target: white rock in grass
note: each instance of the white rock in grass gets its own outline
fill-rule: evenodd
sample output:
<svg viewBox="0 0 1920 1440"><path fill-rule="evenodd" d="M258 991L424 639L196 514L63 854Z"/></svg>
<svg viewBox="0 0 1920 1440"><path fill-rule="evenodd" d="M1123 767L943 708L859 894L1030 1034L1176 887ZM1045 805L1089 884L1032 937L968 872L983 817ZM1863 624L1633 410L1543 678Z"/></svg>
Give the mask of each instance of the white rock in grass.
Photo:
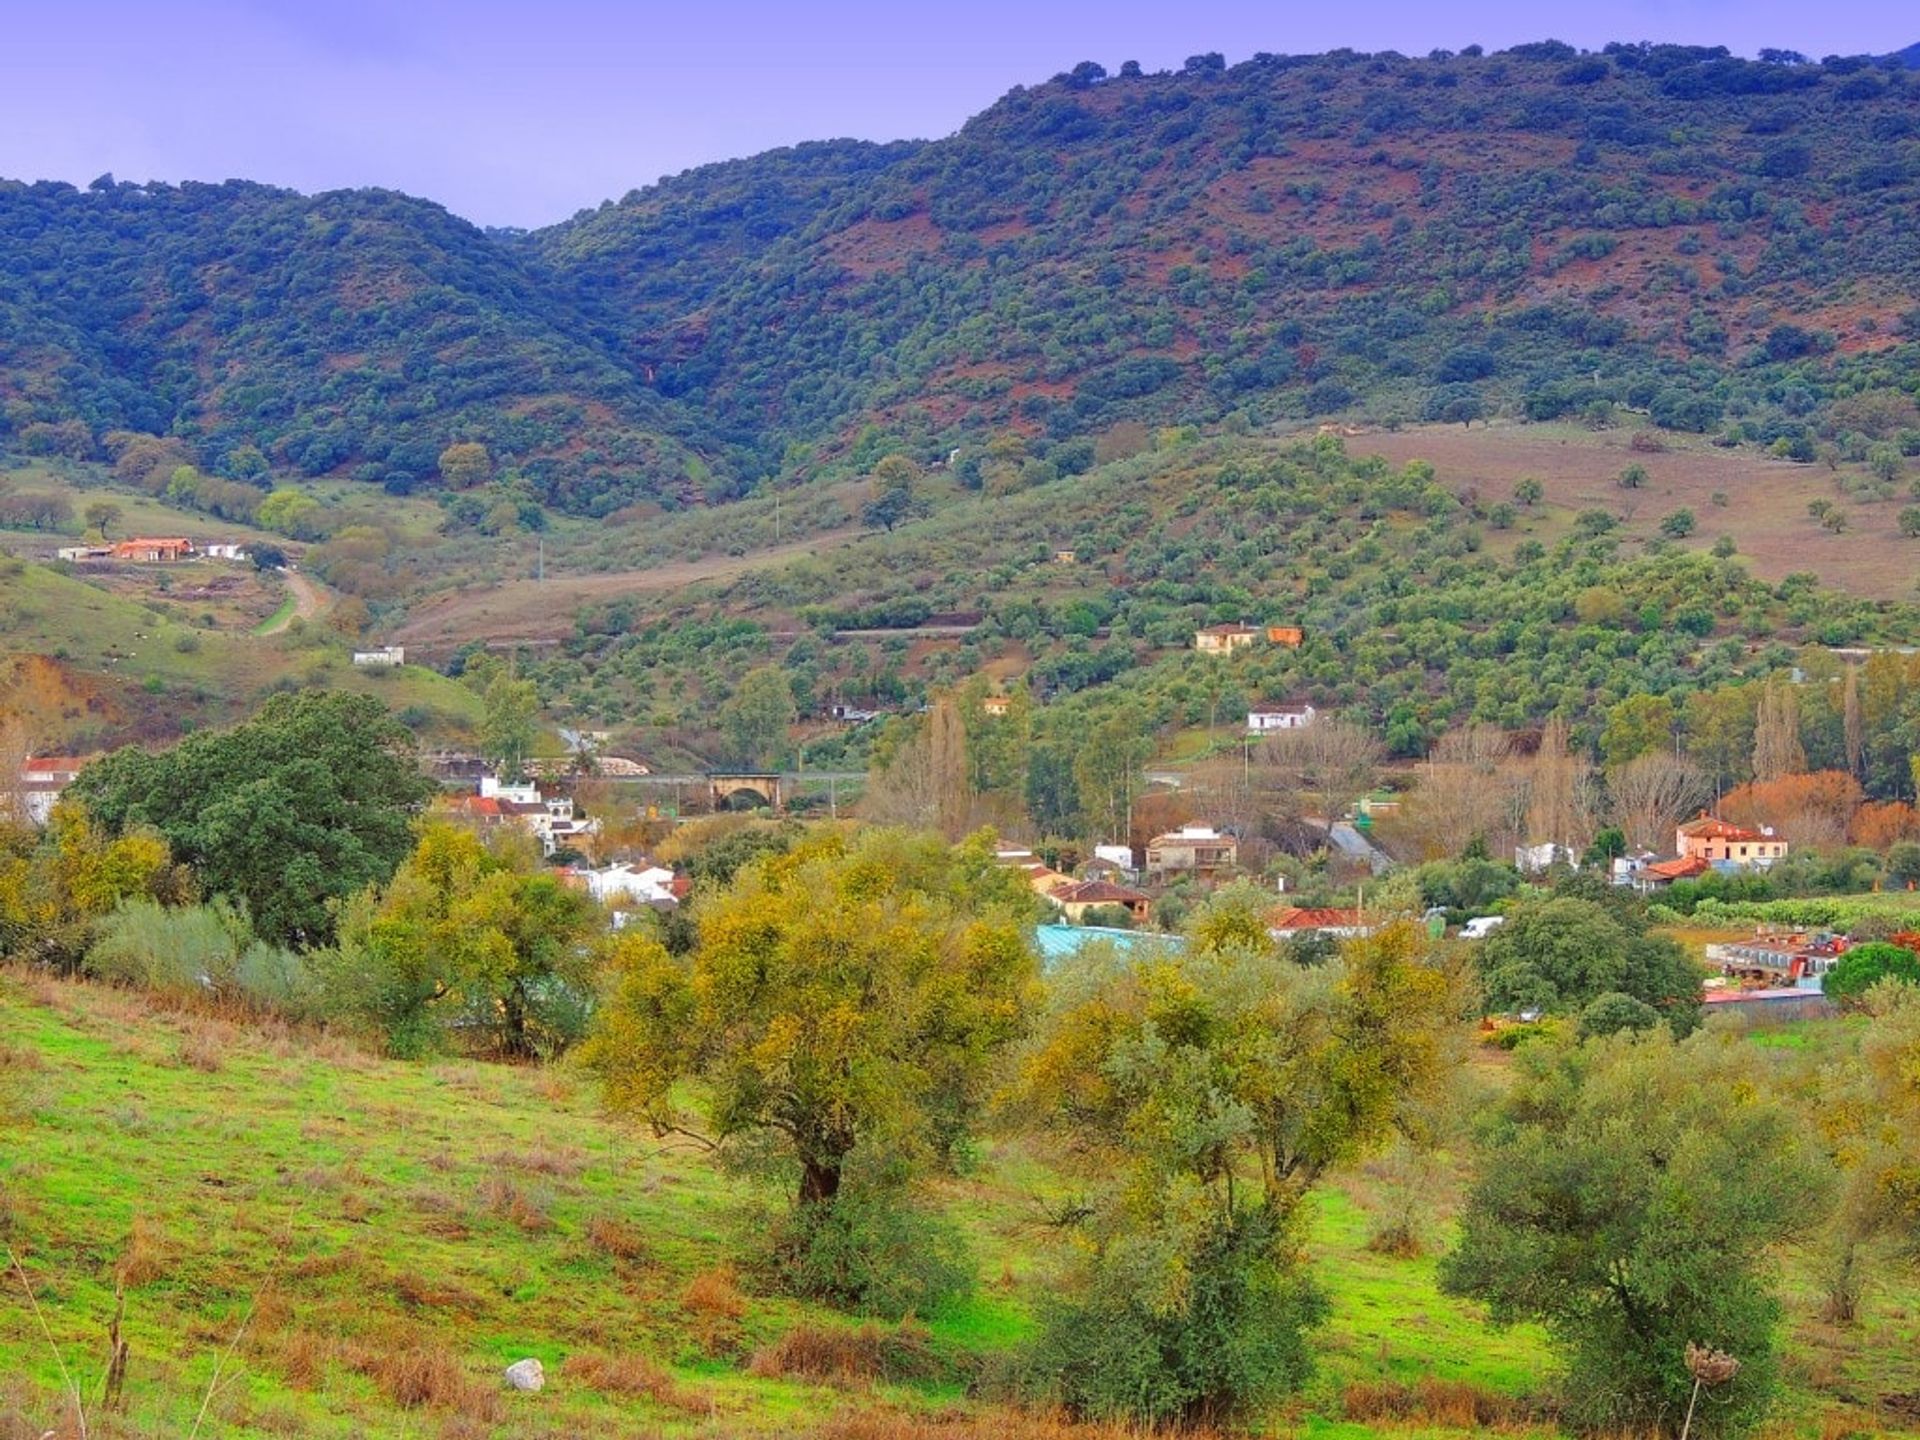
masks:
<svg viewBox="0 0 1920 1440"><path fill-rule="evenodd" d="M538 1358L529 1357L518 1361L505 1368L504 1377L511 1388L522 1392L540 1392L544 1386L544 1371L542 1363Z"/></svg>

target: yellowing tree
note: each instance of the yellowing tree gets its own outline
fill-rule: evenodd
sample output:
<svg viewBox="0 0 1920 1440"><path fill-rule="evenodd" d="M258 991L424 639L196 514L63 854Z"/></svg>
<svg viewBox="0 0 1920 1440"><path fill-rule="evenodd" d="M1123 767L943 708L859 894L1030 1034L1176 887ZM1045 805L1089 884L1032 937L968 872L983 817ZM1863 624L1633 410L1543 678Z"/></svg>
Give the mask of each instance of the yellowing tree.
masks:
<svg viewBox="0 0 1920 1440"><path fill-rule="evenodd" d="M649 936L629 931L615 948L612 987L584 1053L614 1109L644 1119L658 1134L696 1135L734 1157L771 1150L793 1179L795 1212L786 1243L791 1275L805 1272L808 1249L848 1202L847 1181L861 1157L925 1166L960 1140L978 1108L994 1056L1021 1031L1038 973L1023 927L1032 906L1016 876L994 864L991 839L983 835L953 849L933 837L877 829L856 836L824 835L744 868L729 890L701 904L697 945L689 957L674 957ZM808 1285L860 1302L857 1283Z"/></svg>
<svg viewBox="0 0 1920 1440"><path fill-rule="evenodd" d="M492 459L484 444L468 441L449 444L438 457L438 471L446 484L455 489L466 489L484 483L492 474Z"/></svg>
<svg viewBox="0 0 1920 1440"><path fill-rule="evenodd" d="M329 981L342 1008L378 1028L398 1054L425 1050L456 1034L500 1054L520 1058L558 1053L583 1033L590 1010L602 917L591 901L504 847L490 848L472 832L443 822L424 825L418 846L377 900L365 895L350 907Z"/></svg>

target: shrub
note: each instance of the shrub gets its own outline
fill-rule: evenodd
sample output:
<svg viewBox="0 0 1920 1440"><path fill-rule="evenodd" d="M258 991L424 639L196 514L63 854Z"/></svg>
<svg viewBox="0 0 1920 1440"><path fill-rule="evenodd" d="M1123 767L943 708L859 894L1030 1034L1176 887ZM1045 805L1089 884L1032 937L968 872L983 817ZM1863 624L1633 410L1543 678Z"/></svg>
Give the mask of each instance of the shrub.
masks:
<svg viewBox="0 0 1920 1440"><path fill-rule="evenodd" d="M1151 1295L1164 1286L1149 1273L1165 1258L1152 1243L1110 1245L1067 1293L1042 1298L1033 1367L1059 1402L1080 1418L1136 1420L1148 1424L1212 1424L1230 1420L1298 1387L1312 1367L1307 1333L1324 1320L1329 1303L1304 1272L1278 1258L1267 1214L1249 1212L1212 1227L1200 1252L1185 1257L1183 1303L1168 1308L1151 1303Z"/></svg>
<svg viewBox="0 0 1920 1440"><path fill-rule="evenodd" d="M130 899L101 921L98 936L86 955L82 968L95 978L149 990L172 998L237 1002L250 1009L298 1019L316 1017L320 1008L319 990L300 955L256 939L244 910L221 899L202 905L168 907L148 899Z"/></svg>
<svg viewBox="0 0 1920 1440"><path fill-rule="evenodd" d="M800 1207L783 1215L764 1231L762 1265L776 1284L794 1294L823 1299L858 1312L893 1318L929 1311L969 1291L975 1269L960 1231L943 1216L917 1205L900 1173L878 1173L870 1163L857 1158L833 1205Z"/></svg>

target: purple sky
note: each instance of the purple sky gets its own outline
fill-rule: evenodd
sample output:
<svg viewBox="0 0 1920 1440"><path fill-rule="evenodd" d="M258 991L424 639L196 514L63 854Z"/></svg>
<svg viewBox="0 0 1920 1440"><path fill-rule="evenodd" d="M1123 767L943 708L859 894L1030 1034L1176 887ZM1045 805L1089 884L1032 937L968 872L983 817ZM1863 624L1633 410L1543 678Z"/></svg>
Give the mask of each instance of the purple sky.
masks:
<svg viewBox="0 0 1920 1440"><path fill-rule="evenodd" d="M1558 6L1507 0L1237 0L979 0L967 5L855 0L658 5L639 0L466 0L24 0L8 7L0 69L0 176L87 181L106 170L125 180L250 178L309 190L379 184L427 196L480 223L541 225L693 165L808 139L933 137L946 134L1015 84L1038 82L1082 59L1170 68L1192 53L1218 49L1234 62L1260 50L1294 53L1344 46L1416 53L1479 42L1491 48L1551 36L1584 46L1633 38L1726 44L1742 54L1772 45L1812 54L1885 52L1920 41L1920 13L1906 0L1596 0Z"/></svg>

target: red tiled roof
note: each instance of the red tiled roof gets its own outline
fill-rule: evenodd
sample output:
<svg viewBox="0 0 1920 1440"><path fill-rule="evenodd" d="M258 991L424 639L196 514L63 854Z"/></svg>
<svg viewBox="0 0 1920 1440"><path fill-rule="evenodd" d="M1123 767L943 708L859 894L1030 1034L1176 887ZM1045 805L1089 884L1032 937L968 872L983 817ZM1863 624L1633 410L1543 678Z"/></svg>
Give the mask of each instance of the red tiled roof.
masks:
<svg viewBox="0 0 1920 1440"><path fill-rule="evenodd" d="M1777 835L1767 835L1759 831L1736 825L1703 812L1701 816L1680 826L1679 834L1691 839L1727 840L1741 842L1754 842L1779 839Z"/></svg>
<svg viewBox="0 0 1920 1440"><path fill-rule="evenodd" d="M1646 874L1665 880L1676 880L1693 878L1706 873L1711 867L1707 861L1697 856L1693 856L1651 863L1644 868Z"/></svg>
<svg viewBox="0 0 1920 1440"><path fill-rule="evenodd" d="M1271 912L1269 919L1272 929L1283 930L1357 928L1361 923L1361 914L1357 909L1329 907L1288 907Z"/></svg>
<svg viewBox="0 0 1920 1440"><path fill-rule="evenodd" d="M1050 891L1051 898L1062 904L1135 904L1147 901L1149 897L1141 892L1102 880L1094 879L1067 884Z"/></svg>

